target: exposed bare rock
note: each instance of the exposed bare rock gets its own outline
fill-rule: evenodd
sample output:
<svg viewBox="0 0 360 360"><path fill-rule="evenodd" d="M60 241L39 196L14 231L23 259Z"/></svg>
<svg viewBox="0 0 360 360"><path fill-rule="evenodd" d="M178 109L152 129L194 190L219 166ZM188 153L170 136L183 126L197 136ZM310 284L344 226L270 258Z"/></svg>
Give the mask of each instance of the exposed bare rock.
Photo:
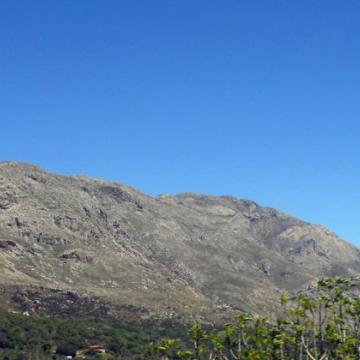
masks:
<svg viewBox="0 0 360 360"><path fill-rule="evenodd" d="M7 249L5 250L11 249L15 247L16 247L16 243L14 241L10 240L0 239L0 249Z"/></svg>
<svg viewBox="0 0 360 360"><path fill-rule="evenodd" d="M9 208L13 205L16 204L17 201L15 196L7 192L3 192L5 193L0 194L0 210L5 210Z"/></svg>
<svg viewBox="0 0 360 360"><path fill-rule="evenodd" d="M68 250L70 251L65 251L62 255L61 253L61 258L67 260L75 260L80 262L91 263L92 263L94 259L93 256L90 255L78 250Z"/></svg>

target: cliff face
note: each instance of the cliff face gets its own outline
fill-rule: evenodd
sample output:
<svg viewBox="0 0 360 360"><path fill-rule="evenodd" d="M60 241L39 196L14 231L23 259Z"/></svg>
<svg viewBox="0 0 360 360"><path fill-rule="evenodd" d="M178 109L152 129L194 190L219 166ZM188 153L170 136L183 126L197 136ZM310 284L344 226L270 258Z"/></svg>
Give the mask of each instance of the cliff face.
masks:
<svg viewBox="0 0 360 360"><path fill-rule="evenodd" d="M234 308L261 312L270 309L282 290L297 290L313 280L324 275L360 274L360 253L358 249L344 242L324 227L307 223L270 208L264 208L251 201L240 200L225 196L219 197L190 194L150 197L123 185L80 177L65 177L45 172L34 166L15 163L0 163L0 283L6 285L39 286L85 293L117 303L144 307L154 312L169 311L185 312L200 311L208 312L221 311L229 305Z"/></svg>

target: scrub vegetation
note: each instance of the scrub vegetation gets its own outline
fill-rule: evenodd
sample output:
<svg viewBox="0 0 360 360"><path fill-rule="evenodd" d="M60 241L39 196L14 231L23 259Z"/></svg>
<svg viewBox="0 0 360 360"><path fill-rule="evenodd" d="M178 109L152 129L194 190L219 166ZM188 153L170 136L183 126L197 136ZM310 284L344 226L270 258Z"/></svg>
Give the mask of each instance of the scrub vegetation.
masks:
<svg viewBox="0 0 360 360"><path fill-rule="evenodd" d="M335 359L352 360L359 359L360 351L360 314L359 279L328 278L318 281L316 286L295 296L281 295L281 309L276 317L269 315L269 317L241 314L237 316L234 322L218 326L194 324L187 329L182 325L169 322L156 327L148 324L132 325L106 320L77 320L31 316L6 312L1 313L0 336L0 355L2 359L16 360L25 359L60 359L70 356L86 358L121 359L150 359L175 360L179 359L214 360L246 359L257 360L322 360ZM100 355L89 350L89 345L100 344L107 352Z"/></svg>

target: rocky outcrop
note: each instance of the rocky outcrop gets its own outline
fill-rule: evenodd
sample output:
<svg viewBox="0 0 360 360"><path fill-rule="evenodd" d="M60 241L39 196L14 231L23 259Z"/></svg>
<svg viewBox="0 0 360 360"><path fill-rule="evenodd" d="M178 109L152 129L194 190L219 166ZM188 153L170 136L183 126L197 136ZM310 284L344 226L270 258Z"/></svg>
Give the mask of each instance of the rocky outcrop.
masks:
<svg viewBox="0 0 360 360"><path fill-rule="evenodd" d="M90 255L78 250L67 250L69 251L65 251L60 257L65 260L74 260L76 261L88 263L92 263L94 260L93 256Z"/></svg>
<svg viewBox="0 0 360 360"><path fill-rule="evenodd" d="M0 249L10 250L11 249L15 247L16 247L16 243L14 241L10 240L0 239Z"/></svg>
<svg viewBox="0 0 360 360"><path fill-rule="evenodd" d="M123 305L117 306L109 303L100 298L83 294L77 292L51 288L18 286L5 286L0 284L0 294L7 297L13 304L13 311L27 315L35 315L46 316L51 315L59 317L86 318L106 319L127 321L133 323L147 321L148 319L155 320L157 319L150 316L149 312L144 308L130 305Z"/></svg>

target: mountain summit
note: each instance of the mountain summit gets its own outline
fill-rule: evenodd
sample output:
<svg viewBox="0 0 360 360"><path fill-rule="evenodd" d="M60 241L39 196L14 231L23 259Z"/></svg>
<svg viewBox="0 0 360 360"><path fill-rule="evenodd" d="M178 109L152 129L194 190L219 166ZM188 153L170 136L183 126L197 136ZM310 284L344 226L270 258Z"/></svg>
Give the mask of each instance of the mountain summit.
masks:
<svg viewBox="0 0 360 360"><path fill-rule="evenodd" d="M271 308L281 292L300 289L319 277L330 275L356 275L360 273L360 251L344 241L322 226L310 224L271 208L262 207L252 201L241 200L226 196L211 196L186 193L174 196L166 195L151 197L121 184L77 176L66 177L45 172L35 166L17 163L3 162L0 166L0 282L4 288L37 288L44 292L54 289L97 298L113 304L140 307L156 313L185 313L195 311L220 312L227 308L261 312Z"/></svg>

